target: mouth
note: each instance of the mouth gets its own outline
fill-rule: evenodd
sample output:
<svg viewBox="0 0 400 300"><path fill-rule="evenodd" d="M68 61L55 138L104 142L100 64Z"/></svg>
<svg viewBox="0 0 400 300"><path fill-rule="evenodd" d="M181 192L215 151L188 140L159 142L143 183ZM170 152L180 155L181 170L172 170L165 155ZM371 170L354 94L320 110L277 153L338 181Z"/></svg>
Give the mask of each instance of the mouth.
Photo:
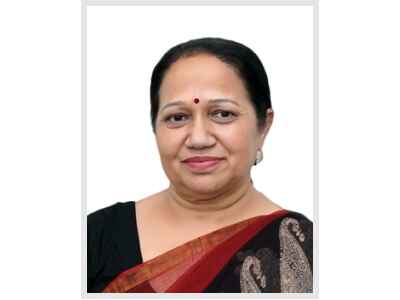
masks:
<svg viewBox="0 0 400 300"><path fill-rule="evenodd" d="M224 158L214 157L192 157L182 161L191 171L198 172L209 172L213 170L220 164L223 159Z"/></svg>

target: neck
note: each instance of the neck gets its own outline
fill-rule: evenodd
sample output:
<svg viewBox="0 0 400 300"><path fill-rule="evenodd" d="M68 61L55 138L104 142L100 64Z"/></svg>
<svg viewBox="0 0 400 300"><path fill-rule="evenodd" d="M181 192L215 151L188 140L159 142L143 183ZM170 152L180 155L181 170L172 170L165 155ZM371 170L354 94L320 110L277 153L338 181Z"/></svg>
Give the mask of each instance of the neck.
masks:
<svg viewBox="0 0 400 300"><path fill-rule="evenodd" d="M196 199L192 196L182 193L171 184L166 191L166 203L173 219L181 221L186 224L195 223L220 224L228 223L238 218L248 209L251 207L250 203L254 201L257 192L250 181L248 180L241 184L235 184L236 188L232 188L217 195L214 195L207 198Z"/></svg>

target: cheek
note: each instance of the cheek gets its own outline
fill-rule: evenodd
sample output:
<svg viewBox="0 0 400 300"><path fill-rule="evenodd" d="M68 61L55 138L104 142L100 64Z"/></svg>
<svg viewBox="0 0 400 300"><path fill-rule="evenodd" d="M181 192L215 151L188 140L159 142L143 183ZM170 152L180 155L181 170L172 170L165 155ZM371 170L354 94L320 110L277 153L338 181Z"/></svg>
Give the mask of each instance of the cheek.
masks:
<svg viewBox="0 0 400 300"><path fill-rule="evenodd" d="M178 130L171 131L167 130L158 130L156 140L163 169L169 180L173 182L177 182L181 180L181 169L180 171L181 164L180 159L184 159L180 155L181 150L184 143L184 135Z"/></svg>
<svg viewBox="0 0 400 300"><path fill-rule="evenodd" d="M231 160L235 165L244 167L248 165L249 161L253 158L255 150L255 138L254 129L247 126L243 126L239 125L231 128L227 128L221 132L221 141L223 141L225 147L229 154Z"/></svg>
<svg viewBox="0 0 400 300"><path fill-rule="evenodd" d="M178 133L180 132L169 132L162 130L158 130L156 140L160 156L164 164L168 164L172 163L174 159L178 157L180 147L181 147L182 143L182 139L181 134Z"/></svg>

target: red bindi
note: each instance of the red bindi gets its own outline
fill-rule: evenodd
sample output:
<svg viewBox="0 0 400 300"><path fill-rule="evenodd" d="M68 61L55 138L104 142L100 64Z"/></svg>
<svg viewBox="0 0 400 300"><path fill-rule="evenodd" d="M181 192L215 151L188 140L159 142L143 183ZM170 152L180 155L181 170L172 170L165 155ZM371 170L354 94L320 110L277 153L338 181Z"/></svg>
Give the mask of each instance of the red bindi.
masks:
<svg viewBox="0 0 400 300"><path fill-rule="evenodd" d="M199 99L198 98L194 98L193 100L195 104L199 103Z"/></svg>

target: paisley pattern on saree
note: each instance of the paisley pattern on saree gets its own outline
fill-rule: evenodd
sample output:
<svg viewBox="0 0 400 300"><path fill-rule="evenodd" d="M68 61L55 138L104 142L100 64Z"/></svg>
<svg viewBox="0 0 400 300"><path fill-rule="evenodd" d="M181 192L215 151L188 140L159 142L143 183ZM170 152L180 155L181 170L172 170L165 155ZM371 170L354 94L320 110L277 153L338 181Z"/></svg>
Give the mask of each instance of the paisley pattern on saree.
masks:
<svg viewBox="0 0 400 300"><path fill-rule="evenodd" d="M279 228L280 258L279 256L280 291L284 293L311 293L313 284L312 269L305 253L301 245L306 240L306 235L302 230L299 223L296 219L287 217L281 221ZM273 286L272 280L277 280L273 276L272 268L278 258L274 255L272 250L268 248L261 248L255 252L251 250L243 251L237 253L237 259L242 262L239 266L239 270L235 271L240 274L240 288L242 293L259 293L266 292L267 284Z"/></svg>

